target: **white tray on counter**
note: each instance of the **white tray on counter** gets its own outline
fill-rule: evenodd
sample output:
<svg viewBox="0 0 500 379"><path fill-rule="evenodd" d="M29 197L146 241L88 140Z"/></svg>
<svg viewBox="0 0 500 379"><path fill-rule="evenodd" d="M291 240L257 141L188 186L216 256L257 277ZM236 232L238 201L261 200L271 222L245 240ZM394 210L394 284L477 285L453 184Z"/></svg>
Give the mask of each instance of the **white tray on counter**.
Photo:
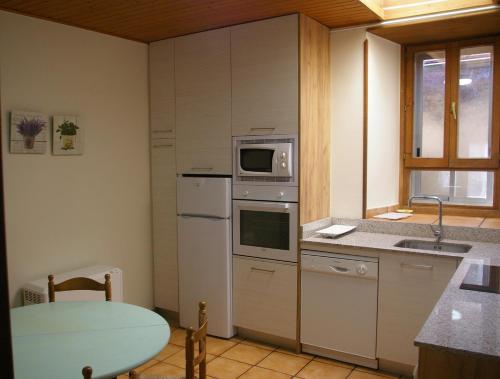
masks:
<svg viewBox="0 0 500 379"><path fill-rule="evenodd" d="M356 226L344 225L333 225L329 227L324 229L318 230L317 233L324 237L334 238L345 234L352 231L352 230L356 229Z"/></svg>

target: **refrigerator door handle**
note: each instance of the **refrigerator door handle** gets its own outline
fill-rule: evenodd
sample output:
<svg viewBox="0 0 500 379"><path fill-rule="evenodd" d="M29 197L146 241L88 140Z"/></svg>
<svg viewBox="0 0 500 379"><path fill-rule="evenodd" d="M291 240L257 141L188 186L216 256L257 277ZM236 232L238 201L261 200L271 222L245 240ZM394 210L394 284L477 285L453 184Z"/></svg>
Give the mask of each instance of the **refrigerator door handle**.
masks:
<svg viewBox="0 0 500 379"><path fill-rule="evenodd" d="M213 216L209 215L197 214L178 214L179 217L186 218L202 218L214 220L226 220L230 219L229 217Z"/></svg>

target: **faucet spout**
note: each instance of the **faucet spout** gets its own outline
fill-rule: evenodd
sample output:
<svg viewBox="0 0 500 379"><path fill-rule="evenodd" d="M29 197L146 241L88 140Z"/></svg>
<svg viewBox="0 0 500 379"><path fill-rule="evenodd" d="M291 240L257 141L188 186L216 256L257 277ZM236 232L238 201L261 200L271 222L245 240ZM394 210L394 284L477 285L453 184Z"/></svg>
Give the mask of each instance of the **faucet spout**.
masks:
<svg viewBox="0 0 500 379"><path fill-rule="evenodd" d="M438 228L434 229L431 223L431 228L435 237L436 237L436 241L438 244L441 240L443 235L442 230L442 214L443 206L442 201L438 196L424 195L414 195L409 198L408 203L408 207L412 208L411 207L414 199L418 199L431 200L436 201L438 204Z"/></svg>

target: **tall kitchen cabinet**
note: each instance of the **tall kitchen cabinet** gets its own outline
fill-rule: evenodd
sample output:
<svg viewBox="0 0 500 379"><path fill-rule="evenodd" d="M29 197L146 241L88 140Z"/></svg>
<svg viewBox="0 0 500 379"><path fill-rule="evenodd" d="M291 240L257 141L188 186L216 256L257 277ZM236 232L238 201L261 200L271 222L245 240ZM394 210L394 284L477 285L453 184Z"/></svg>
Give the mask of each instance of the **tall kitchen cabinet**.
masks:
<svg viewBox="0 0 500 379"><path fill-rule="evenodd" d="M174 40L170 39L152 43L149 50L150 88L151 167L153 244L154 268L154 303L156 307L176 312L178 308L177 238L176 209L176 150L175 127L175 90L174 67Z"/></svg>
<svg viewBox="0 0 500 379"><path fill-rule="evenodd" d="M230 56L230 33L228 28L214 30L180 37L175 39L175 89L176 141L177 170L179 174L185 173L224 174L230 175L232 171L231 136L231 79Z"/></svg>
<svg viewBox="0 0 500 379"><path fill-rule="evenodd" d="M295 14L231 27L232 128L232 136L267 135L297 135L299 148L298 166L299 176L299 223L302 224L330 216L330 135L329 102L330 77L329 42L330 32L328 28L305 16ZM300 307L297 290L300 282L300 274L296 264L255 258L234 256L233 261L233 315L235 327L298 342L298 332L297 323Z"/></svg>
<svg viewBox="0 0 500 379"><path fill-rule="evenodd" d="M283 134L299 134L299 188L300 224L306 223L330 216L330 44L330 29L301 13L231 27L232 136Z"/></svg>

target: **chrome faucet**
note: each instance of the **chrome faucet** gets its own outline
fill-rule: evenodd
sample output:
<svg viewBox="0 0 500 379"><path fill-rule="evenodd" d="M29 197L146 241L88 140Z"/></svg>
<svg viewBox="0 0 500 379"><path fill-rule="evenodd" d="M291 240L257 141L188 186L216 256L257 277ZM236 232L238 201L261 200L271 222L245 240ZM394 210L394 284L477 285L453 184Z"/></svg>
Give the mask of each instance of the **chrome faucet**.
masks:
<svg viewBox="0 0 500 379"><path fill-rule="evenodd" d="M438 212L439 217L438 228L434 229L432 224L430 225L433 233L436 238L436 242L439 243L441 240L443 235L442 230L442 201L438 196L416 195L410 197L408 203L408 207L412 208L411 207L414 199L420 199L433 200L437 201L439 205Z"/></svg>

